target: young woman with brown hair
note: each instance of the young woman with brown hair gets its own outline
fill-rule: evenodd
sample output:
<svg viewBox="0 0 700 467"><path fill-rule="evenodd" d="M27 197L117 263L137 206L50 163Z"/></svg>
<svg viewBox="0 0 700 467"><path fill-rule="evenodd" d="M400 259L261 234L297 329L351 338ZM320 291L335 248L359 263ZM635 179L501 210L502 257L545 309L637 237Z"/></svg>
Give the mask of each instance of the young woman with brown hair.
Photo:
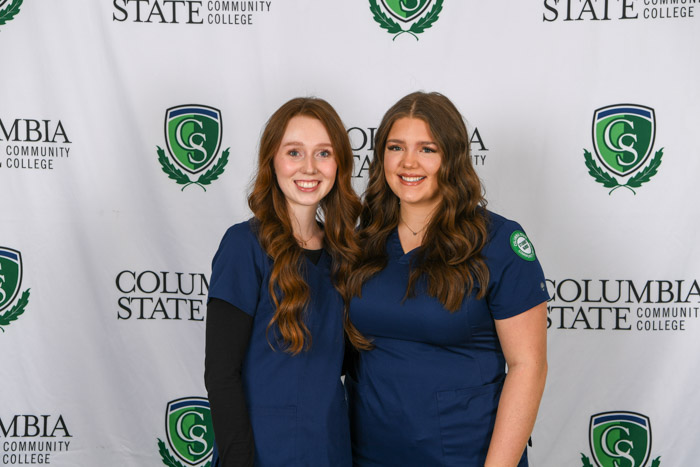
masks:
<svg viewBox="0 0 700 467"><path fill-rule="evenodd" d="M350 319L374 348L360 352L346 381L349 393L354 462L356 466L528 466L525 448L535 420L546 377L546 292L544 276L531 244L518 224L486 210L481 183L471 163L468 133L461 114L445 95L417 92L403 98L387 111L376 133L375 151L357 233L362 252L357 267L349 279L348 290L355 296L350 303Z"/></svg>
<svg viewBox="0 0 700 467"><path fill-rule="evenodd" d="M205 375L217 446L212 465L228 466L351 466L351 460L346 401L340 377L344 350L343 322L343 299L349 268L359 252L353 236L360 203L351 185L353 155L345 128L334 109L324 100L313 98L297 98L285 103L268 120L261 138L257 174L248 202L255 217L228 229L213 260L207 313Z"/></svg>

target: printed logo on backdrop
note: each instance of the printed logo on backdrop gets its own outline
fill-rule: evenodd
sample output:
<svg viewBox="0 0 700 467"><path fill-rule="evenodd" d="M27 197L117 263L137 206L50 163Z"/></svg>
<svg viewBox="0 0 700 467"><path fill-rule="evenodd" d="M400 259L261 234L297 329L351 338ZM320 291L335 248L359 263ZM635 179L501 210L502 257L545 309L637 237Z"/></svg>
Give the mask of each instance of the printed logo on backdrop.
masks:
<svg viewBox="0 0 700 467"><path fill-rule="evenodd" d="M116 289L120 295L117 300L117 320L180 320L200 322L204 320L205 304L209 286L206 276L200 273L190 273L147 270L143 271L131 270L123 270L116 275L115 281Z"/></svg>
<svg viewBox="0 0 700 467"><path fill-rule="evenodd" d="M618 411L601 413L593 415L590 420L589 431L589 440L592 457L597 467L646 467L651 456L651 448L652 440L650 420L647 416L633 412ZM581 459L584 467L594 467L589 458L581 452ZM659 467L661 463L659 455L651 462L650 467Z"/></svg>
<svg viewBox="0 0 700 467"><path fill-rule="evenodd" d="M393 40L403 34L408 34L419 40L418 35L430 28L439 19L439 15L442 10L443 0L369 0L370 7L374 20L384 29L390 34L394 35Z"/></svg>
<svg viewBox="0 0 700 467"><path fill-rule="evenodd" d="M23 0L0 0L0 26L4 25L8 22L15 18L15 16L19 13Z"/></svg>
<svg viewBox="0 0 700 467"><path fill-rule="evenodd" d="M684 21L695 16L695 0L601 0L581 0L577 2L554 0L543 0L544 11L542 18L543 22L570 21L613 21L622 20L629 21L640 20L644 21L659 20Z"/></svg>
<svg viewBox="0 0 700 467"><path fill-rule="evenodd" d="M62 415L37 415L17 414L10 417L0 416L0 438L4 438L1 443L0 460L4 465L49 464L55 460L56 456L60 457L69 450L72 436Z"/></svg>
<svg viewBox="0 0 700 467"><path fill-rule="evenodd" d="M0 331L5 332L4 327L8 326L23 314L27 305L30 294L30 289L24 290L18 300L14 300L18 297L21 289L23 270L21 253L16 250L4 247L0 247Z"/></svg>
<svg viewBox="0 0 700 467"><path fill-rule="evenodd" d="M170 467L178 467L193 466L210 467L214 441L214 433L211 418L210 406L207 399L199 397L188 397L171 401L166 405L165 424L167 445L158 437L158 447L163 463Z"/></svg>
<svg viewBox="0 0 700 467"><path fill-rule="evenodd" d="M655 114L652 108L631 104L618 104L597 109L594 113L592 127L593 146L596 154L595 160L588 150L584 149L585 164L595 181L610 189L609 194L620 188L625 188L636 194L636 190L655 176L662 161L663 148L658 149L651 158L655 140L656 126Z"/></svg>
<svg viewBox="0 0 700 467"><path fill-rule="evenodd" d="M353 179L368 179L369 167L374 155L374 147L376 127L355 126L347 129L348 134L353 152L354 160ZM474 166L481 166L485 165L489 149L487 148L478 128L474 127L470 137L472 162Z"/></svg>
<svg viewBox="0 0 700 467"><path fill-rule="evenodd" d="M678 333L686 331L697 322L700 314L700 284L697 279L651 279L644 281L628 279L546 279L549 294L547 326L550 332L571 332L582 331L587 333L617 331L641 333Z"/></svg>
<svg viewBox="0 0 700 467"><path fill-rule="evenodd" d="M157 146L158 159L164 172L178 184L183 185L181 191L191 185L197 185L206 191L205 185L209 185L223 174L229 155L229 147L219 156L222 134L221 114L219 110L212 107L197 105L184 105L170 108L166 111L165 122L165 137L168 157L162 148Z"/></svg>
<svg viewBox="0 0 700 467"><path fill-rule="evenodd" d="M68 136L65 126L61 120L33 119L16 118L12 119L0 117L0 169L51 170L55 168L54 163L69 158L72 143Z"/></svg>
<svg viewBox="0 0 700 467"><path fill-rule="evenodd" d="M273 0L146 0L113 0L113 9L112 20L118 22L125 22L142 23L151 25L164 24L213 25L240 26L252 26L261 15L269 13Z"/></svg>

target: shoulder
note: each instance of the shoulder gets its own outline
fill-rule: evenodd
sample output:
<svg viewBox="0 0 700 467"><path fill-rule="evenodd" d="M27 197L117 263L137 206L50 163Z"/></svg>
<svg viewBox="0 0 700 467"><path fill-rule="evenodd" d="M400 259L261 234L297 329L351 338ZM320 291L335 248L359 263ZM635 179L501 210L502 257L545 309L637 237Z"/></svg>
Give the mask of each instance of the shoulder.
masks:
<svg viewBox="0 0 700 467"><path fill-rule="evenodd" d="M245 253L246 257L252 253L255 258L262 253L262 248L258 240L257 235L256 220L253 218L246 221L233 225L226 230L221 241L216 255L215 260L219 257L227 257L231 256L238 257Z"/></svg>
<svg viewBox="0 0 700 467"><path fill-rule="evenodd" d="M511 233L517 230L523 230L519 223L491 211L486 210L485 215L487 223L488 235L488 243L506 236L510 236Z"/></svg>
<svg viewBox="0 0 700 467"><path fill-rule="evenodd" d="M212 271L209 290L209 298L217 298L226 301L251 315L255 314L256 304L259 297L258 293L265 276L269 270L268 261L257 239L253 222L247 221L229 227L223 237L216 253L212 261Z"/></svg>
<svg viewBox="0 0 700 467"><path fill-rule="evenodd" d="M249 220L230 226L224 234L221 243L223 244L228 243L245 244L252 243L259 244L256 232L256 222L254 218L249 219Z"/></svg>
<svg viewBox="0 0 700 467"><path fill-rule="evenodd" d="M243 240L249 238L255 238L255 219L251 218L246 221L235 224L229 227L225 232L224 237L231 237Z"/></svg>
<svg viewBox="0 0 700 467"><path fill-rule="evenodd" d="M493 212L487 210L486 214L488 230L488 240L483 252L487 258L493 258L514 255L531 262L535 258L534 248L524 231L523 227L517 222Z"/></svg>
<svg viewBox="0 0 700 467"><path fill-rule="evenodd" d="M530 241L519 223L494 213L487 212L489 220L489 239L482 252L485 261L489 269L489 281L487 301L492 314L495 319L503 319L511 317L528 310L549 299L546 289L545 277L540 264L536 256L534 247Z"/></svg>

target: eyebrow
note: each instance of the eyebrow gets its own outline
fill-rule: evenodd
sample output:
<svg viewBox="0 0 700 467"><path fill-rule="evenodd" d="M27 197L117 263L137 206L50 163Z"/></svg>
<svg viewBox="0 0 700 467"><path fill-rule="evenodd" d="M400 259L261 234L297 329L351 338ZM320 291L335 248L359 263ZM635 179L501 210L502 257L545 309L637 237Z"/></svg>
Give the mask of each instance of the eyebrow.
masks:
<svg viewBox="0 0 700 467"><path fill-rule="evenodd" d="M306 145L302 142L296 141L292 141L282 144L282 147L295 146L304 146ZM332 148L332 144L328 142L329 143L322 143L318 144L314 147L328 147Z"/></svg>
<svg viewBox="0 0 700 467"><path fill-rule="evenodd" d="M405 141L401 139L389 139L388 141L387 139L387 144L390 143L400 143L405 144ZM419 141L418 144L421 145L433 145L437 146L437 143L436 143L432 141Z"/></svg>

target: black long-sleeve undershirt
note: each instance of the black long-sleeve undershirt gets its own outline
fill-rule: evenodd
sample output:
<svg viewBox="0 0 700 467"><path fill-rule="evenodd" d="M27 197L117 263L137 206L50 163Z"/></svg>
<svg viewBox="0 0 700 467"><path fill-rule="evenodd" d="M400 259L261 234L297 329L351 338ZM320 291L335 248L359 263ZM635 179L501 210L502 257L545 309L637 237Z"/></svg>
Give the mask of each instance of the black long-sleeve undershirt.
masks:
<svg viewBox="0 0 700 467"><path fill-rule="evenodd" d="M241 373L253 327L253 317L231 304L223 300L213 298L208 301L207 310L205 359L205 373L204 377L211 409L213 426L220 459L218 467L252 467L254 463L254 440L241 377ZM315 264L319 261L323 250L304 250L305 256Z"/></svg>
<svg viewBox="0 0 700 467"><path fill-rule="evenodd" d="M205 362L205 382L211 409L213 427L220 458L219 467L252 467L254 463L254 441L241 376L242 365L245 357L252 329L253 318L235 306L225 301L213 298L208 301L207 312Z"/></svg>

